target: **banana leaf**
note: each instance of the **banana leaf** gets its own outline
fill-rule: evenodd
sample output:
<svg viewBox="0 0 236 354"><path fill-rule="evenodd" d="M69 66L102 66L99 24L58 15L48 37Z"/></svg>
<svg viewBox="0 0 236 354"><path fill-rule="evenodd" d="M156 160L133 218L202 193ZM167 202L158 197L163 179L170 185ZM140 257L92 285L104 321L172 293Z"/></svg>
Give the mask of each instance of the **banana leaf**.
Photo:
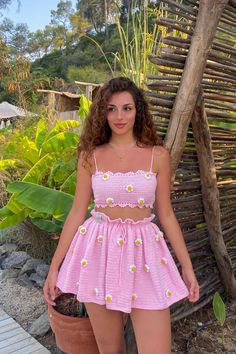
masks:
<svg viewBox="0 0 236 354"><path fill-rule="evenodd" d="M6 207L4 207L0 209L0 217L4 217L13 215L14 213Z"/></svg>
<svg viewBox="0 0 236 354"><path fill-rule="evenodd" d="M1 222L0 220L0 229L8 228L16 225L23 221L28 215L30 211L29 209L25 209L20 212L21 213L15 214L13 214L4 218Z"/></svg>
<svg viewBox="0 0 236 354"><path fill-rule="evenodd" d="M34 225L43 230L49 232L57 233L61 231L62 229L63 223L62 225L58 225L54 223L54 222L50 220L40 219L31 219L31 221Z"/></svg>
<svg viewBox="0 0 236 354"><path fill-rule="evenodd" d="M54 216L53 217L64 222L71 208L73 201L73 196L64 192L53 189L48 188L43 186L28 182L19 181L11 183L7 186L7 190L12 193L17 193L16 201L22 204L31 209L35 210L39 212L47 213Z"/></svg>
<svg viewBox="0 0 236 354"><path fill-rule="evenodd" d="M38 149L40 149L43 143L44 142L47 135L47 125L45 120L44 119L40 119L37 125L37 127L35 140L35 144Z"/></svg>
<svg viewBox="0 0 236 354"><path fill-rule="evenodd" d="M70 147L74 147L78 144L79 138L78 134L77 134L73 132L63 132L55 135L50 138L43 143L41 149L46 153L50 153L52 152L59 153L65 149Z"/></svg>
<svg viewBox="0 0 236 354"><path fill-rule="evenodd" d="M65 131L70 129L77 128L81 125L80 124L78 121L74 120L65 120L67 121L60 122L52 129L46 137L45 140L45 142L52 138L54 136L58 134L59 133L65 132Z"/></svg>

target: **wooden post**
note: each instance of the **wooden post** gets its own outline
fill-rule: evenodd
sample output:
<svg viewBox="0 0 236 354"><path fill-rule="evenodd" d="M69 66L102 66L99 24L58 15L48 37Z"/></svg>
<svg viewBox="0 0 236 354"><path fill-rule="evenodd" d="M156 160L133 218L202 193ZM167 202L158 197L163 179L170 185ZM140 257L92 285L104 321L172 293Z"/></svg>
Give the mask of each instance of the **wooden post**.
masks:
<svg viewBox="0 0 236 354"><path fill-rule="evenodd" d="M198 95L199 86L201 83L208 55L210 51L212 43L220 17L224 7L228 2L228 0L200 0L198 14L189 52L185 64L184 69L174 105L172 110L168 129L165 140L165 145L171 150L172 164L172 174L173 176L180 160L185 144L188 127L191 119Z"/></svg>
<svg viewBox="0 0 236 354"><path fill-rule="evenodd" d="M202 93L200 93L192 119L192 125L193 133L198 159L200 172L202 195L205 219L206 220L211 248L213 252L221 275L221 279L229 295L236 299L236 281L233 270L232 264L225 245L222 233L221 224L219 198L219 193L217 185L217 181L216 170L212 150L210 132L207 117L204 106L204 102Z"/></svg>

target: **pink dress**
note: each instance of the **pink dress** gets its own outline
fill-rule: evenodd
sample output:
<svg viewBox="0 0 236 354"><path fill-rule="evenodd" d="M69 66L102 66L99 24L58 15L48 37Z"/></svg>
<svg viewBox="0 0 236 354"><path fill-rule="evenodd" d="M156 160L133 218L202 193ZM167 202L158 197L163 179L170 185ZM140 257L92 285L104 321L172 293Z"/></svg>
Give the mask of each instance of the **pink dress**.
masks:
<svg viewBox="0 0 236 354"><path fill-rule="evenodd" d="M103 305L108 309L130 313L133 308L159 310L167 308L172 304L188 296L188 290L181 277L165 241L165 237L156 224L152 222L154 215L137 221L130 219L110 219L106 214L93 210L90 217L79 227L73 239L60 269L56 286L63 292L76 294L79 302L91 302ZM149 171L138 170L137 172L117 173L98 171L95 158L96 171L92 178L95 207L115 206L146 207L152 208L155 200L155 192L158 179L152 171L153 149Z"/></svg>

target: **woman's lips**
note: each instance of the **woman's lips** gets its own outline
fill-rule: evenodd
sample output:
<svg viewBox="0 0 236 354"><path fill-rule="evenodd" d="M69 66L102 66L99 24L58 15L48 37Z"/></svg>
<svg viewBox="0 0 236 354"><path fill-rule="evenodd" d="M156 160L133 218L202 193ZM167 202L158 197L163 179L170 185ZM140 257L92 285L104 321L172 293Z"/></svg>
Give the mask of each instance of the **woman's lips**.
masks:
<svg viewBox="0 0 236 354"><path fill-rule="evenodd" d="M114 124L116 128L121 129L127 124L123 124L119 123L120 124Z"/></svg>

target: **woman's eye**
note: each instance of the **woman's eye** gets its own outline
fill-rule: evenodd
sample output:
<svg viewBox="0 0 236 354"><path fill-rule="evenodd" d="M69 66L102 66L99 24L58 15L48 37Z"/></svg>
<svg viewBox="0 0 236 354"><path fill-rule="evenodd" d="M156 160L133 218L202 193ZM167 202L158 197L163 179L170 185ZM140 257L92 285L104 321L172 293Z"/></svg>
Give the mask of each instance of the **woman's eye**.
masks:
<svg viewBox="0 0 236 354"><path fill-rule="evenodd" d="M124 108L126 111L130 111L131 109L131 107L126 107Z"/></svg>
<svg viewBox="0 0 236 354"><path fill-rule="evenodd" d="M115 108L112 107L108 107L107 111L108 109L108 112L112 112L115 111Z"/></svg>

